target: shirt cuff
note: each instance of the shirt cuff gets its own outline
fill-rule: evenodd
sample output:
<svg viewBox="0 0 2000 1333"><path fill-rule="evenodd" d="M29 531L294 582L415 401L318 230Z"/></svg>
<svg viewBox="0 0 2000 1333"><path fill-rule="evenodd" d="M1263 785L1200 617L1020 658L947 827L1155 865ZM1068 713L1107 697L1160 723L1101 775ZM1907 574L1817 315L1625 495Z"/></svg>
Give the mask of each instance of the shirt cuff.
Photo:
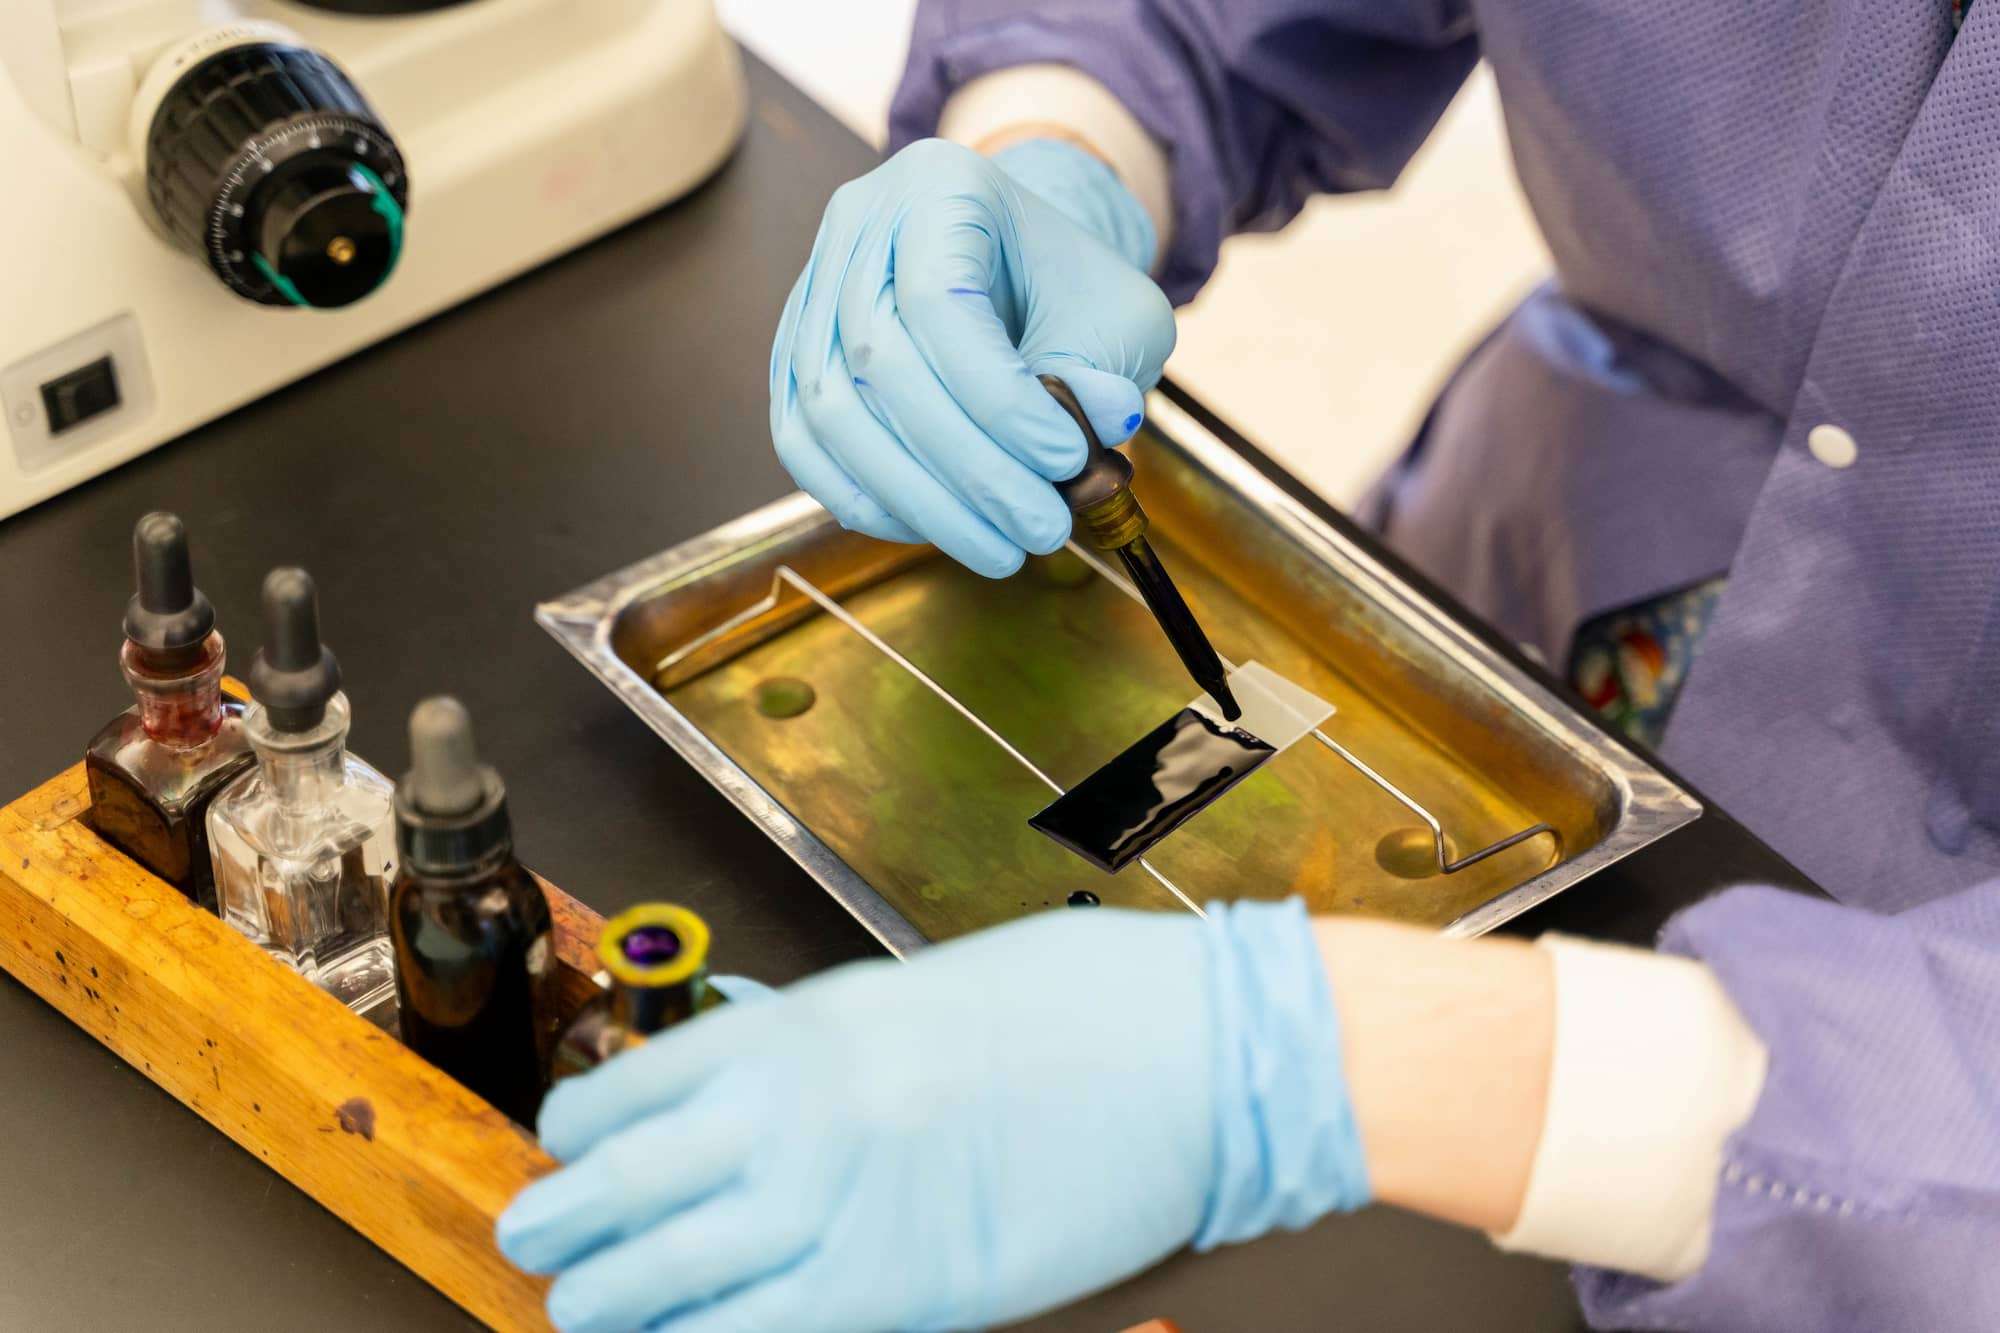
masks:
<svg viewBox="0 0 2000 1333"><path fill-rule="evenodd" d="M1554 1048L1543 1130L1520 1214L1511 1231L1493 1238L1498 1247L1637 1274L1664 1283L1696 1273L1707 1257L1719 1174L1727 1140L1751 1115L1763 1086L1769 1053L1708 968L1695 961L1549 934L1539 942L1552 956L1556 984Z"/></svg>
<svg viewBox="0 0 2000 1333"><path fill-rule="evenodd" d="M1170 245L1173 219L1170 165L1166 151L1115 96L1096 79L1071 66L1044 63L1010 67L975 78L954 92L942 110L937 136L977 148L1006 131L1044 126L1076 137L1108 165L1145 208L1158 236L1158 253L1165 254Z"/></svg>

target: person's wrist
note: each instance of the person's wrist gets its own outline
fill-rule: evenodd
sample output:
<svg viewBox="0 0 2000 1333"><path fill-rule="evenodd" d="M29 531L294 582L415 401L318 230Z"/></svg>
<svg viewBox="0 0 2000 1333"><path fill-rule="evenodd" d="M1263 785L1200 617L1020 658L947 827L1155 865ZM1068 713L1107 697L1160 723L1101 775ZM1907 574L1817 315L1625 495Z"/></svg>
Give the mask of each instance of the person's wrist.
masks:
<svg viewBox="0 0 2000 1333"><path fill-rule="evenodd" d="M1158 235L1150 214L1099 153L1075 133L1024 124L1005 136L995 135L982 143L982 151L1007 175L1114 250L1142 272L1150 272L1157 255Z"/></svg>
<svg viewBox="0 0 2000 1333"><path fill-rule="evenodd" d="M1085 135L1074 128L1055 121L1037 120L1013 122L983 136L969 145L975 151L990 158L1013 146L1039 139L1067 143L1094 158L1116 173L1115 166L1105 152Z"/></svg>
<svg viewBox="0 0 2000 1333"><path fill-rule="evenodd" d="M1387 1203L1487 1231L1506 1230L1519 1214L1540 1136L1551 1060L1554 1004L1553 972L1547 952L1515 939L1447 940L1425 930L1385 921L1328 917L1315 924L1319 947L1344 1025L1344 1054L1350 1092L1375 1194Z"/></svg>
<svg viewBox="0 0 2000 1333"><path fill-rule="evenodd" d="M1345 1073L1341 1025L1310 919L1299 899L1210 905L1203 927L1209 965L1216 1145L1209 1205L1193 1242L1200 1249L1254 1238L1276 1228L1301 1228L1329 1212L1355 1210L1372 1200L1372 1188Z"/></svg>

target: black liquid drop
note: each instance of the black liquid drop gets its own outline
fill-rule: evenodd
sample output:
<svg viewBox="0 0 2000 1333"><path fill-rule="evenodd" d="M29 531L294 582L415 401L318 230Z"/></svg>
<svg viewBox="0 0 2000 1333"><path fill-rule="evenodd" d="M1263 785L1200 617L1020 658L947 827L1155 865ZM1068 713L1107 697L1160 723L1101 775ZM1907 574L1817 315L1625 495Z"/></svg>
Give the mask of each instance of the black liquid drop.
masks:
<svg viewBox="0 0 2000 1333"><path fill-rule="evenodd" d="M1067 901L1069 906L1073 908L1095 907L1100 905L1101 900L1097 894L1091 891L1079 889L1069 895Z"/></svg>
<svg viewBox="0 0 2000 1333"><path fill-rule="evenodd" d="M1245 731L1224 725L1190 708L1181 711L1031 818L1029 824L1109 873L1123 868L1247 776L1276 752L1270 745Z"/></svg>

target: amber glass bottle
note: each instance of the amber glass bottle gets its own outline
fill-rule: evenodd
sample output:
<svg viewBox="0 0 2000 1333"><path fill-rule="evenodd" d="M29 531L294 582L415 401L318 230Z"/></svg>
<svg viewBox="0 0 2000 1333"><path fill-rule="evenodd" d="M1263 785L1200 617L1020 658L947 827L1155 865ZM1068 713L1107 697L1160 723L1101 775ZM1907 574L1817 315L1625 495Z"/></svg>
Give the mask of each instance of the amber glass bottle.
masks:
<svg viewBox="0 0 2000 1333"><path fill-rule="evenodd" d="M136 592L127 607L120 664L137 702L110 722L89 742L85 756L92 822L98 832L149 869L211 910L215 904L205 819L212 799L255 760L242 724L243 705L222 698L221 685L226 656L212 606L194 585L185 528L175 515L157 512L140 518L133 535Z"/></svg>
<svg viewBox="0 0 2000 1333"><path fill-rule="evenodd" d="M477 762L469 714L456 700L439 697L422 702L410 717L411 770L397 787L395 804L400 865L390 893L389 911L402 1037L407 1045L521 1124L531 1126L546 1088L546 1034L554 1030L555 973L551 913L540 887L515 858L505 790L497 774Z"/></svg>

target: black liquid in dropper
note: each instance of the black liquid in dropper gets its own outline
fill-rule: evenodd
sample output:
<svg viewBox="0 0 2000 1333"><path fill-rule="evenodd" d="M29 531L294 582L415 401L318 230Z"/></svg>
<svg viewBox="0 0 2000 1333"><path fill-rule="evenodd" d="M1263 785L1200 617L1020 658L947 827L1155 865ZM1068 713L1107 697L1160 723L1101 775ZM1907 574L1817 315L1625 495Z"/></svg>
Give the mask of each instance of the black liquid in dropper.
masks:
<svg viewBox="0 0 2000 1333"><path fill-rule="evenodd" d="M1243 713L1227 683L1227 677L1219 657L1144 535L1117 549L1123 565L1191 676L1219 705L1226 719L1234 721Z"/></svg>
<svg viewBox="0 0 2000 1333"><path fill-rule="evenodd" d="M1268 743L1240 729L1227 726L1191 708L1181 711L1034 816L1029 824L1108 872L1115 872L1144 853L1260 766L1276 752Z"/></svg>
<svg viewBox="0 0 2000 1333"><path fill-rule="evenodd" d="M1146 539L1147 518L1130 488L1134 470L1129 457L1106 449L1074 392L1057 376L1045 374L1037 377L1056 403L1074 421L1087 447L1082 469L1055 486L1099 549L1116 549L1130 577L1188 671L1232 721L1241 716L1217 654Z"/></svg>

